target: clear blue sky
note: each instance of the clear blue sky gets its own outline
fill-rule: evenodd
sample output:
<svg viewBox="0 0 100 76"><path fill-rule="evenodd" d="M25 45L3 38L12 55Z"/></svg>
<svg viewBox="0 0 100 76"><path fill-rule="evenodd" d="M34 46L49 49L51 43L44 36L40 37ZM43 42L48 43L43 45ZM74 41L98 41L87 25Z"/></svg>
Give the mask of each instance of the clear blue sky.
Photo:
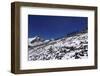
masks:
<svg viewBox="0 0 100 76"><path fill-rule="evenodd" d="M83 28L87 27L88 23L88 18L86 17L78 17L64 16L50 16L36 15L28 15L28 37L30 38L35 36L39 36L45 39L58 38L60 37L68 34L75 31L79 31L83 30Z"/></svg>

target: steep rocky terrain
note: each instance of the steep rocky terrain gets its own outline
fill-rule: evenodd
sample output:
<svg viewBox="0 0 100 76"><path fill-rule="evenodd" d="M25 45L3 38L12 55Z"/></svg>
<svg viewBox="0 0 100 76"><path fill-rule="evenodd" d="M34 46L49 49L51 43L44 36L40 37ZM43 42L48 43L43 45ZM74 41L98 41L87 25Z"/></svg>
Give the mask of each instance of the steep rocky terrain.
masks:
<svg viewBox="0 0 100 76"><path fill-rule="evenodd" d="M65 60L72 59L83 59L88 57L88 33L84 32L86 33L78 33L70 36L66 36L61 38L48 40L44 40L44 39L38 36L37 36L33 38L29 38L28 43L29 41L28 46L28 59L31 60L35 61L36 60L58 60L67 59Z"/></svg>

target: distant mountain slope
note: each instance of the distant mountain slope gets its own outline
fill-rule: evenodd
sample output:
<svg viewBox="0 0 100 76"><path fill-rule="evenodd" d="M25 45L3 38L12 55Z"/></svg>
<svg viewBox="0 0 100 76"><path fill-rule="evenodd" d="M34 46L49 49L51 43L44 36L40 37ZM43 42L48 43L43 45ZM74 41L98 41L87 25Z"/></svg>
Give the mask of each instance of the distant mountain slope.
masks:
<svg viewBox="0 0 100 76"><path fill-rule="evenodd" d="M58 60L67 59L65 60L72 59L83 59L88 57L88 40L87 42L88 38L88 33L84 32L85 33L80 33L67 37L60 38L55 40L56 39L48 40L44 40L41 38L37 36L35 37L30 39L29 37L28 53L29 60Z"/></svg>

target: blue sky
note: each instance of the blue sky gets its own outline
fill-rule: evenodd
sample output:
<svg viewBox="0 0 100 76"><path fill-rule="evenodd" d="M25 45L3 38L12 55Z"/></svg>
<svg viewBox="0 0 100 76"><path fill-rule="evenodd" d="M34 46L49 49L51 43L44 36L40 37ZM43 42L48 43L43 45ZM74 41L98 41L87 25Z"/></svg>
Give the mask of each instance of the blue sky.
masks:
<svg viewBox="0 0 100 76"><path fill-rule="evenodd" d="M88 22L88 18L86 17L78 17L64 16L50 16L36 15L28 15L28 37L30 38L35 36L39 36L45 39L58 38L60 37L68 34L75 31L82 31L83 29L83 28L87 27Z"/></svg>

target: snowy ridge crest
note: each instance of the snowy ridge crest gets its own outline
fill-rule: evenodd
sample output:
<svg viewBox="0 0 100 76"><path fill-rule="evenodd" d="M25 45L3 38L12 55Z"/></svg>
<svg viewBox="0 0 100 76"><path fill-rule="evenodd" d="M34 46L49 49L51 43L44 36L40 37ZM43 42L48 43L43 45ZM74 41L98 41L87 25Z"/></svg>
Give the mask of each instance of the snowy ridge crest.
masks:
<svg viewBox="0 0 100 76"><path fill-rule="evenodd" d="M88 33L86 32L82 33L78 33L71 36L61 38L49 40L45 40L42 38L38 36L36 36L33 38L29 38L28 43L28 58L30 61L41 60L61 60L66 59L64 60L75 59L83 59L88 58Z"/></svg>

